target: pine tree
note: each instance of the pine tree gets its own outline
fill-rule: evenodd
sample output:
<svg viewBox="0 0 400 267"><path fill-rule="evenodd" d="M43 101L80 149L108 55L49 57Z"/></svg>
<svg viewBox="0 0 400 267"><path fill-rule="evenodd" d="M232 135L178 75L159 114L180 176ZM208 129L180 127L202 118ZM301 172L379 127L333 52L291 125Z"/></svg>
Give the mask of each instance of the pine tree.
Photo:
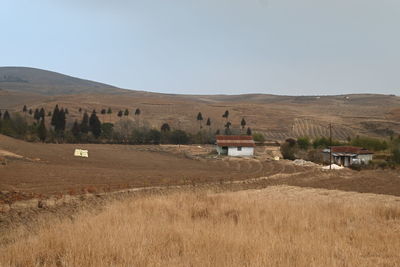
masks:
<svg viewBox="0 0 400 267"><path fill-rule="evenodd" d="M245 128L246 124L246 122L244 118L242 118L241 122L241 126L242 130Z"/></svg>
<svg viewBox="0 0 400 267"><path fill-rule="evenodd" d="M59 110L58 104L57 104L54 109L52 114L51 123L52 126L56 127L56 124L58 119L58 115L60 111Z"/></svg>
<svg viewBox="0 0 400 267"><path fill-rule="evenodd" d="M46 118L45 117L45 111L43 107L42 107L39 112L39 117L42 119Z"/></svg>
<svg viewBox="0 0 400 267"><path fill-rule="evenodd" d="M64 132L66 123L66 118L64 109L62 109L57 112L57 114L58 114L56 118L55 127L55 131L59 133ZM53 114L54 116L54 113Z"/></svg>
<svg viewBox="0 0 400 267"><path fill-rule="evenodd" d="M163 123L161 127L161 131L164 132L169 132L170 131L170 127L168 123Z"/></svg>
<svg viewBox="0 0 400 267"><path fill-rule="evenodd" d="M47 136L47 132L45 124L45 122L44 118L42 118L39 125L37 129L37 134L40 140L43 142L45 141Z"/></svg>
<svg viewBox="0 0 400 267"><path fill-rule="evenodd" d="M227 121L229 117L229 112L227 109L224 114L222 116L224 119L225 117Z"/></svg>
<svg viewBox="0 0 400 267"><path fill-rule="evenodd" d="M3 120L7 121L8 119L8 122L11 118L9 113L7 109L4 113L3 118Z"/></svg>
<svg viewBox="0 0 400 267"><path fill-rule="evenodd" d="M252 135L252 131L250 127L248 127L247 130L246 134L250 136Z"/></svg>
<svg viewBox="0 0 400 267"><path fill-rule="evenodd" d="M201 112L199 112L197 116L197 121L199 121L200 130L202 127L202 122L203 118Z"/></svg>
<svg viewBox="0 0 400 267"><path fill-rule="evenodd" d="M122 110L120 110L117 115L119 115L117 116L121 118L123 115L123 114Z"/></svg>
<svg viewBox="0 0 400 267"><path fill-rule="evenodd" d="M52 112L50 111L49 111L47 116L49 117L52 116Z"/></svg>
<svg viewBox="0 0 400 267"><path fill-rule="evenodd" d="M28 115L32 115L33 113L32 109L29 109L28 113L30 114Z"/></svg>
<svg viewBox="0 0 400 267"><path fill-rule="evenodd" d="M76 119L71 130L72 133L74 137L78 140L80 139L81 129L79 124L77 120Z"/></svg>
<svg viewBox="0 0 400 267"><path fill-rule="evenodd" d="M141 114L141 110L138 108L136 109L134 114L138 116Z"/></svg>
<svg viewBox="0 0 400 267"><path fill-rule="evenodd" d="M23 111L22 109L23 113L26 113L27 112L27 108L25 104L23 107Z"/></svg>
<svg viewBox="0 0 400 267"><path fill-rule="evenodd" d="M101 123L97 116L95 112L93 112L90 117L89 122L90 129L93 135L97 138L101 135Z"/></svg>
<svg viewBox="0 0 400 267"><path fill-rule="evenodd" d="M82 108L79 108L78 112L79 111L80 114L82 112Z"/></svg>
<svg viewBox="0 0 400 267"><path fill-rule="evenodd" d="M81 132L87 134L89 131L89 117L86 111L83 116L83 117L80 127Z"/></svg>
<svg viewBox="0 0 400 267"><path fill-rule="evenodd" d="M124 113L124 116L129 116L129 110L127 108Z"/></svg>
<svg viewBox="0 0 400 267"><path fill-rule="evenodd" d="M38 109L36 107L34 114L34 118L38 123L40 119L40 114Z"/></svg>

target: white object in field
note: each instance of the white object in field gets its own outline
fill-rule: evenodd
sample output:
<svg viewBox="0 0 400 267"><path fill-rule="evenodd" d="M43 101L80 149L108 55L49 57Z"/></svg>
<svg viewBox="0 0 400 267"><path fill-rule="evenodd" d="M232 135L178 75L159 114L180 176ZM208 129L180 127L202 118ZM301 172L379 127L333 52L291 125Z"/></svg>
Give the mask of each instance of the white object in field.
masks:
<svg viewBox="0 0 400 267"><path fill-rule="evenodd" d="M74 156L81 157L89 158L88 157L88 150L76 149L75 148L74 155Z"/></svg>
<svg viewBox="0 0 400 267"><path fill-rule="evenodd" d="M280 160L279 156L275 156L274 159L275 161L279 161Z"/></svg>
<svg viewBox="0 0 400 267"><path fill-rule="evenodd" d="M334 164L332 164L331 167L332 171L333 170L343 169L344 167ZM321 169L329 170L330 168L329 164L328 166L321 167L323 168Z"/></svg>

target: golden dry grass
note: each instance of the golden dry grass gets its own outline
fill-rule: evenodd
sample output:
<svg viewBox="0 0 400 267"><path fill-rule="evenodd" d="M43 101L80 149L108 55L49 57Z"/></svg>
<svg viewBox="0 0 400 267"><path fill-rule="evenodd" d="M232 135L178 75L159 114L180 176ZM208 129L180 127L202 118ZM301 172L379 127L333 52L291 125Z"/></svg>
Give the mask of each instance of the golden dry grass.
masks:
<svg viewBox="0 0 400 267"><path fill-rule="evenodd" d="M5 266L400 266L400 198L395 197L283 186L278 186L260 190L254 190L220 194L183 192L166 195L147 196L110 203L104 210L97 214L88 212L80 214L73 220L53 221L44 221L40 223L38 232L23 238L27 230L20 229L14 233L14 242L0 247L0 265Z"/></svg>

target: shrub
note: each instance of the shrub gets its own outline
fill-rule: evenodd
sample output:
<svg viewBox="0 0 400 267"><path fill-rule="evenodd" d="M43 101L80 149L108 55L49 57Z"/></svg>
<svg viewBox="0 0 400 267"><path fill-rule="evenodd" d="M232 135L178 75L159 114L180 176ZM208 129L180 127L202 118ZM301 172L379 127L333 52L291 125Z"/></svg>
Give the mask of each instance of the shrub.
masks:
<svg viewBox="0 0 400 267"><path fill-rule="evenodd" d="M282 155L284 159L293 160L295 159L295 146L288 142L286 142L282 144L280 148Z"/></svg>
<svg viewBox="0 0 400 267"><path fill-rule="evenodd" d="M307 150L310 146L311 145L310 141L308 137L299 137L297 140L298 147L303 150Z"/></svg>
<svg viewBox="0 0 400 267"><path fill-rule="evenodd" d="M263 134L258 132L252 134L254 141L263 143L265 140L265 138Z"/></svg>

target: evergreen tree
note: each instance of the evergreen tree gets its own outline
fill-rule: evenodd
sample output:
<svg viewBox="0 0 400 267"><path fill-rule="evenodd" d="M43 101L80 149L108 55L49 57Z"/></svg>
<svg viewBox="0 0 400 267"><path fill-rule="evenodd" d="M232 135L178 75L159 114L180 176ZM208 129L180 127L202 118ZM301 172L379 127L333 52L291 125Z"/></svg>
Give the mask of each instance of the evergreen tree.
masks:
<svg viewBox="0 0 400 267"><path fill-rule="evenodd" d="M122 110L120 110L117 115L119 115L117 116L121 118L123 115L123 114Z"/></svg>
<svg viewBox="0 0 400 267"><path fill-rule="evenodd" d="M22 109L23 113L26 113L27 112L27 108L25 104L23 107L23 111Z"/></svg>
<svg viewBox="0 0 400 267"><path fill-rule="evenodd" d="M202 127L202 122L203 118L201 112L199 112L197 116L197 121L199 121L200 130Z"/></svg>
<svg viewBox="0 0 400 267"><path fill-rule="evenodd" d="M61 133L65 131L66 119L65 113L64 109L62 109L57 112L57 115L55 123L55 130L57 133ZM54 116L54 113L53 114Z"/></svg>
<svg viewBox="0 0 400 267"><path fill-rule="evenodd" d="M40 119L40 114L38 109L36 107L34 114L34 118L38 123Z"/></svg>
<svg viewBox="0 0 400 267"><path fill-rule="evenodd" d="M93 135L97 138L101 135L101 123L97 116L95 112L93 112L90 117L89 122L90 129Z"/></svg>
<svg viewBox="0 0 400 267"><path fill-rule="evenodd" d="M52 112L50 111L49 111L47 116L50 116L48 117L52 116Z"/></svg>
<svg viewBox="0 0 400 267"><path fill-rule="evenodd" d="M45 111L43 107L42 107L39 112L39 117L42 119L46 118L45 117Z"/></svg>
<svg viewBox="0 0 400 267"><path fill-rule="evenodd" d="M0 121L2 118L2 113L0 109Z"/></svg>
<svg viewBox="0 0 400 267"><path fill-rule="evenodd" d="M79 124L77 120L76 119L71 130L72 133L74 137L78 140L80 139L81 131L80 125Z"/></svg>
<svg viewBox="0 0 400 267"><path fill-rule="evenodd" d="M241 126L242 130L245 128L246 124L246 122L244 118L242 118L241 122Z"/></svg>
<svg viewBox="0 0 400 267"><path fill-rule="evenodd" d="M165 124L162 124L161 128L161 132L169 132L170 131L170 127L168 123L163 123Z"/></svg>
<svg viewBox="0 0 400 267"><path fill-rule="evenodd" d="M220 135L220 130L218 128L217 131L216 130L215 135Z"/></svg>
<svg viewBox="0 0 400 267"><path fill-rule="evenodd" d="M29 109L28 113L30 114L28 115L32 115L33 113L32 109Z"/></svg>
<svg viewBox="0 0 400 267"><path fill-rule="evenodd" d="M248 127L247 130L246 134L250 136L252 135L252 131L250 127Z"/></svg>
<svg viewBox="0 0 400 267"><path fill-rule="evenodd" d="M112 108L111 110L110 106L107 111L107 115L108 113L110 117L110 123L111 121Z"/></svg>
<svg viewBox="0 0 400 267"><path fill-rule="evenodd" d="M79 108L78 112L79 111L80 114L82 112L82 108Z"/></svg>
<svg viewBox="0 0 400 267"><path fill-rule="evenodd" d="M124 116L128 116L129 114L129 110L127 108L124 113Z"/></svg>
<svg viewBox="0 0 400 267"><path fill-rule="evenodd" d="M89 131L89 117L86 111L83 116L83 117L80 127L81 132L87 134Z"/></svg>
<svg viewBox="0 0 400 267"><path fill-rule="evenodd" d="M141 110L138 108L136 109L134 114L138 116L141 114Z"/></svg>
<svg viewBox="0 0 400 267"><path fill-rule="evenodd" d="M227 121L229 117L229 112L227 109L224 114L222 115L223 119L224 117Z"/></svg>
<svg viewBox="0 0 400 267"><path fill-rule="evenodd" d="M11 118L9 113L7 109L4 113L3 118L4 121L9 121Z"/></svg>
<svg viewBox="0 0 400 267"><path fill-rule="evenodd" d="M60 111L58 105L59 104L57 104L54 109L52 114L51 123L52 126L56 127L56 125L58 120L58 116Z"/></svg>
<svg viewBox="0 0 400 267"><path fill-rule="evenodd" d="M211 122L210 118L208 118L206 124L207 126L211 126Z"/></svg>
<svg viewBox="0 0 400 267"><path fill-rule="evenodd" d="M43 142L46 140L47 135L47 131L45 126L45 122L44 118L42 118L39 125L37 129L37 134L40 140Z"/></svg>

